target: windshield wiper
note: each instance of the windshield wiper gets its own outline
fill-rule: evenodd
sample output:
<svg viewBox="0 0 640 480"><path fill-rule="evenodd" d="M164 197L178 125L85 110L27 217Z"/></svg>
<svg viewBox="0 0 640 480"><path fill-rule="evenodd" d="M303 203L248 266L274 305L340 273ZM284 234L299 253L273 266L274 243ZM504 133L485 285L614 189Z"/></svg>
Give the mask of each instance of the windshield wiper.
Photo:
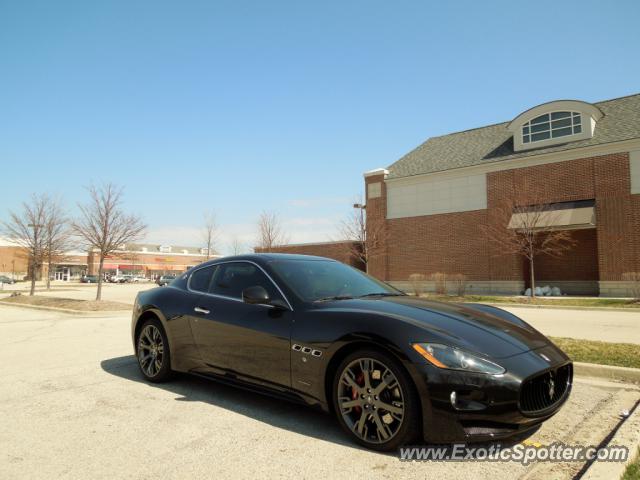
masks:
<svg viewBox="0 0 640 480"><path fill-rule="evenodd" d="M336 296L332 296L320 298L321 299L314 300L314 304L316 302L320 302L338 300L346 300L355 298L353 296L343 295L338 295Z"/></svg>
<svg viewBox="0 0 640 480"><path fill-rule="evenodd" d="M358 297L359 298L371 297L376 296L404 296L407 294L402 293L382 292L375 292L373 293L365 294Z"/></svg>

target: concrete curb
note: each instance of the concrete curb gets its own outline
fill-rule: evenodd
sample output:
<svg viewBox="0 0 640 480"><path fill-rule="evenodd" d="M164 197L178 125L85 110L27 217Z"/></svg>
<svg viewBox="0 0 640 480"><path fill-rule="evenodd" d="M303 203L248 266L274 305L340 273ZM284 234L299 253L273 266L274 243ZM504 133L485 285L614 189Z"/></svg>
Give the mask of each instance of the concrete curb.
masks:
<svg viewBox="0 0 640 480"><path fill-rule="evenodd" d="M640 407L636 406L634 411L624 422L608 443L607 446L625 446L629 448L629 457L626 462L602 462L596 461L589 467L581 478L581 480L602 480L617 479L621 478L627 466L637 458L638 450L640 447Z"/></svg>
<svg viewBox="0 0 640 480"><path fill-rule="evenodd" d="M613 380L623 381L629 383L633 383L640 384L640 369L624 367L603 365L579 362L574 362L574 372L576 376L585 377L590 377L603 378Z"/></svg>
<svg viewBox="0 0 640 480"><path fill-rule="evenodd" d="M598 311L632 313L640 314L640 308L626 307L622 307L618 308L614 307L597 307L575 306L553 305L534 305L511 303L488 303L488 305L504 309L509 308L547 309L564 310L575 310ZM470 303L479 303L477 302L467 302Z"/></svg>
<svg viewBox="0 0 640 480"><path fill-rule="evenodd" d="M99 316L112 313L115 314L123 313L125 312L130 313L130 310L108 310L88 311L84 311L69 309L36 305L20 304L15 303L11 302L0 301L0 305L21 308L25 308L39 310L50 311L69 314L74 315L95 316Z"/></svg>

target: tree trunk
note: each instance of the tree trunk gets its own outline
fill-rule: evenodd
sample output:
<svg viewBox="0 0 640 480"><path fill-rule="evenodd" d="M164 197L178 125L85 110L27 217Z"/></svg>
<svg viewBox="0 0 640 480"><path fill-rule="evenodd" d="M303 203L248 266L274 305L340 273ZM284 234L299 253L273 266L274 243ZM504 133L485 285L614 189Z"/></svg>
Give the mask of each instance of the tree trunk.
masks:
<svg viewBox="0 0 640 480"><path fill-rule="evenodd" d="M46 289L49 290L50 290L51 286L51 270L52 262L51 258L49 258L47 264L47 270Z"/></svg>
<svg viewBox="0 0 640 480"><path fill-rule="evenodd" d="M531 294L531 299L535 298L535 282L534 265L534 261L533 256L529 259L530 265L530 274Z"/></svg>
<svg viewBox="0 0 640 480"><path fill-rule="evenodd" d="M31 266L31 279L30 296L34 296L35 292L36 274L36 266L34 261L32 259Z"/></svg>
<svg viewBox="0 0 640 480"><path fill-rule="evenodd" d="M100 255L99 265L98 276L98 281L97 288L96 301L100 301L101 299L102 284L103 278L103 272L104 256L101 252Z"/></svg>

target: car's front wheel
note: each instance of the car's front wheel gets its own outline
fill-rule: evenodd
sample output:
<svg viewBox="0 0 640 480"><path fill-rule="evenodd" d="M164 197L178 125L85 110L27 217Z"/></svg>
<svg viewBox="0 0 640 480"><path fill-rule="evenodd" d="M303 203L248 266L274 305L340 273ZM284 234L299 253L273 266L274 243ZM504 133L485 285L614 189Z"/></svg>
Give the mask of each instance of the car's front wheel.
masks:
<svg viewBox="0 0 640 480"><path fill-rule="evenodd" d="M361 350L348 355L341 363L336 372L333 388L333 405L340 424L356 441L365 447L381 451L393 450L414 440L419 432L420 417L419 400L412 381L399 362L387 354L373 350Z"/></svg>
<svg viewBox="0 0 640 480"><path fill-rule="evenodd" d="M158 319L153 318L146 320L140 329L136 343L136 353L140 369L146 379L152 382L162 382L170 379L173 374L171 367L170 351L167 338L161 323Z"/></svg>

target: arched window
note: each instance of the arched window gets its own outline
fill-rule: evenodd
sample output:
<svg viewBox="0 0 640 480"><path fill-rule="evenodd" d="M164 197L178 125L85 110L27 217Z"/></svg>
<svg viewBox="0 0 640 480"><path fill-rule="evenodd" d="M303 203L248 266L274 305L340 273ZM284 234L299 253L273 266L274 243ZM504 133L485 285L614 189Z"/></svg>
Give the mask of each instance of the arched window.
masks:
<svg viewBox="0 0 640 480"><path fill-rule="evenodd" d="M532 119L522 126L522 144L530 143L566 136L582 133L582 122L580 112L562 111L557 111L544 114Z"/></svg>
<svg viewBox="0 0 640 480"><path fill-rule="evenodd" d="M595 106L585 102L574 100L558 100L536 106L520 114L509 123L507 128L513 135L513 147L515 152L528 149L541 148L582 140L588 140L594 136L597 122L603 117L603 113Z"/></svg>

